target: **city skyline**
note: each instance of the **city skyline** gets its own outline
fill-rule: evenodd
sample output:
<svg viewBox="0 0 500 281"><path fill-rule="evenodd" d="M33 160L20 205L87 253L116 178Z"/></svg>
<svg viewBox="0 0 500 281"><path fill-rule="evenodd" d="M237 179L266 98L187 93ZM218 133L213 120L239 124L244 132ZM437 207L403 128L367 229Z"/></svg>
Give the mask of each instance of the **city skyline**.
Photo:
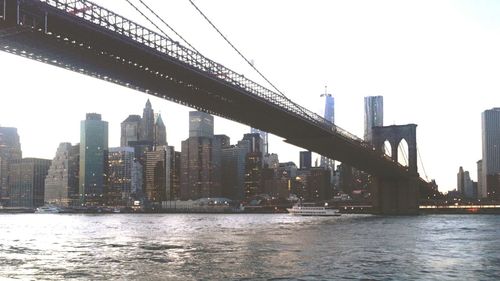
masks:
<svg viewBox="0 0 500 281"><path fill-rule="evenodd" d="M498 74L499 56L495 51L500 45L494 34L499 28L499 22L490 16L500 11L498 4L491 2L487 5L475 6L470 2L439 2L429 11L430 1L419 5L395 2L367 3L353 20L341 15L342 10L354 10L353 4L320 2L306 7L307 11L299 12L302 7L298 2L286 4L290 13L280 14L283 19L281 29L285 40L275 40L276 28L264 29L283 2L278 1L262 11L264 21L253 26L243 24L246 18L237 21L232 15L225 15L220 7L238 10L241 5L255 11L263 7L264 2L240 3L221 2L201 6L248 56L254 58L258 67L272 78L291 99L313 110L322 106L319 96L326 82L336 98L336 122L340 126L362 138L363 132L363 98L367 96L384 95L386 125L416 123L418 142L429 179L436 178L441 191L456 188L455 170L462 165L476 179L476 161L481 158L481 111L498 106L494 93L500 90L494 81ZM140 114L145 99L149 97L164 119L169 143L179 149L180 143L187 135L187 116L190 109L115 85L7 54L1 52L0 61L7 66L0 70L4 84L0 114L0 125L18 128L24 156L52 159L60 142L78 143L78 124L88 111L100 113L110 124L110 147L119 146L119 124L130 114ZM171 24L204 54L239 71L244 65L202 21L186 3L175 2L171 4L180 10L179 15L172 15L168 4L154 3L160 14L172 19ZM306 31L314 28L323 31L323 36L301 33L311 38L319 54L325 56L323 63L315 65L309 63L310 55L292 59L291 54L300 53L292 43L293 31L304 29L291 19L299 14L312 21L303 24ZM270 152L279 153L281 162L290 160L298 164L299 147L293 149L274 136L270 138ZM245 126L216 117L215 134L227 134L235 140L251 129ZM116 5L117 1L96 1L140 22L141 17L127 11L127 7ZM356 18L365 16L369 19L374 16L386 19L371 26L356 22ZM287 70L287 61L293 59L297 69L318 69L309 74ZM262 49L251 40L270 40L276 45ZM376 13L389 4L402 13ZM327 18L313 17L315 13L323 14L328 12L334 14ZM194 23L188 26L182 16L192 18ZM410 8L416 8L408 19L404 17ZM421 15L427 16L421 27L418 23ZM348 27L345 31L333 23L340 23ZM66 136L54 131L61 127ZM443 18L449 19L448 23L438 23ZM213 35L206 41L204 32ZM434 59L433 68L425 65ZM256 32L255 36L245 37L249 32ZM383 32L377 28L388 27L388 31ZM412 97L417 97L412 104L407 103ZM463 128L467 128L467 136L463 137ZM399 25L391 24L396 20L402 21ZM289 49L281 55L277 50ZM250 77L255 74L241 71ZM404 33L404 28L409 28L411 32ZM397 61L403 54L406 59ZM29 83L21 82L28 77Z"/></svg>

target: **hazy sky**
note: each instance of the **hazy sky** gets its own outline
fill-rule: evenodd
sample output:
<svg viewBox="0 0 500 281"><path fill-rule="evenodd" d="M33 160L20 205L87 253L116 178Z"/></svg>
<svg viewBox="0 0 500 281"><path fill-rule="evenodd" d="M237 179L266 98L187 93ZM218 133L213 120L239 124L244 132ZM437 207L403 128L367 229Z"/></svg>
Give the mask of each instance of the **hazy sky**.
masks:
<svg viewBox="0 0 500 281"><path fill-rule="evenodd" d="M442 192L455 188L458 169L461 165L476 179L476 161L481 158L481 111L500 106L500 1L438 1L353 1L229 0L206 1L196 0L198 5L247 57L295 102L319 113L323 105L320 96L326 84L336 100L335 117L337 125L361 137L363 133L363 96L384 95L385 125L416 123L419 149L429 178L436 178ZM59 142L79 143L79 127L87 112L98 112L110 125L110 146L119 146L120 124L129 114L140 114L148 97L156 112L161 112L167 127L168 142L180 151L180 142L188 137L188 108L119 86L5 53L0 52L0 125L19 128L24 157L53 158ZM206 56L258 81L257 77L208 25L186 0L155 1L144 0L172 26ZM250 130L245 126L216 117L215 132L229 135L233 144ZM277 137L271 137L270 152L278 153L281 161L298 161L298 149L285 144ZM141 23L145 21L123 0L102 0L95 2Z"/></svg>

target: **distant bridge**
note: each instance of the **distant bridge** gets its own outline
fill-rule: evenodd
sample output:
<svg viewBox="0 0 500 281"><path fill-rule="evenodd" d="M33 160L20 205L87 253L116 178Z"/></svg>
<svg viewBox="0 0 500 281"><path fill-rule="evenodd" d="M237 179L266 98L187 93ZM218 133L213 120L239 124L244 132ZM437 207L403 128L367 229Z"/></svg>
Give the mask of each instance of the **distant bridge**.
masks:
<svg viewBox="0 0 500 281"><path fill-rule="evenodd" d="M98 78L245 124L283 137L287 142L353 166L374 176L377 180L372 193L376 212L388 214L409 214L418 212L418 186L425 182L418 176L416 164L405 167L384 155L380 147L375 148L371 145L285 97L270 90L178 43L96 4L85 0L0 0L0 50Z"/></svg>

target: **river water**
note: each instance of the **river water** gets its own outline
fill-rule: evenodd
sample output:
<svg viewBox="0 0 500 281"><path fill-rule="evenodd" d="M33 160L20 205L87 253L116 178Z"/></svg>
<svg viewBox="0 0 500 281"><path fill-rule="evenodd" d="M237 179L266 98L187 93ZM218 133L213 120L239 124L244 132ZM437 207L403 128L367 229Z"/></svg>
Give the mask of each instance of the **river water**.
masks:
<svg viewBox="0 0 500 281"><path fill-rule="evenodd" d="M344 215L340 217L295 217L284 214L234 215L182 214L119 214L97 215L55 214L21 214L17 215L0 215L0 280L232 280L478 280L500 280L500 215L432 215L409 217L384 217L364 215Z"/></svg>

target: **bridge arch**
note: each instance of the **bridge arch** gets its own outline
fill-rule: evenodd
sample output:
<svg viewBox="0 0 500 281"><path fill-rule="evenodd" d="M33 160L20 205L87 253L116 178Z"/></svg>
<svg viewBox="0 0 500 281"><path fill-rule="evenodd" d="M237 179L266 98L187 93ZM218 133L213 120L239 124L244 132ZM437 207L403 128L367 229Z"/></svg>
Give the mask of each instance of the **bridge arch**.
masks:
<svg viewBox="0 0 500 281"><path fill-rule="evenodd" d="M418 175L417 159L416 124L409 124L407 125L396 125L381 127L373 127L373 144L379 152L384 153L384 144L387 140L391 147L391 157L394 162L399 162L400 158L399 149L401 142L406 143L408 148L407 158L408 164L408 170L412 173Z"/></svg>
<svg viewBox="0 0 500 281"><path fill-rule="evenodd" d="M392 146L390 141L389 140L385 140L382 146L382 150L386 156L390 157L391 159L392 157Z"/></svg>
<svg viewBox="0 0 500 281"><path fill-rule="evenodd" d="M398 161L401 165L406 166L410 165L409 164L408 159L409 151L408 147L408 143L405 138L401 138L398 144L398 155L399 153Z"/></svg>

